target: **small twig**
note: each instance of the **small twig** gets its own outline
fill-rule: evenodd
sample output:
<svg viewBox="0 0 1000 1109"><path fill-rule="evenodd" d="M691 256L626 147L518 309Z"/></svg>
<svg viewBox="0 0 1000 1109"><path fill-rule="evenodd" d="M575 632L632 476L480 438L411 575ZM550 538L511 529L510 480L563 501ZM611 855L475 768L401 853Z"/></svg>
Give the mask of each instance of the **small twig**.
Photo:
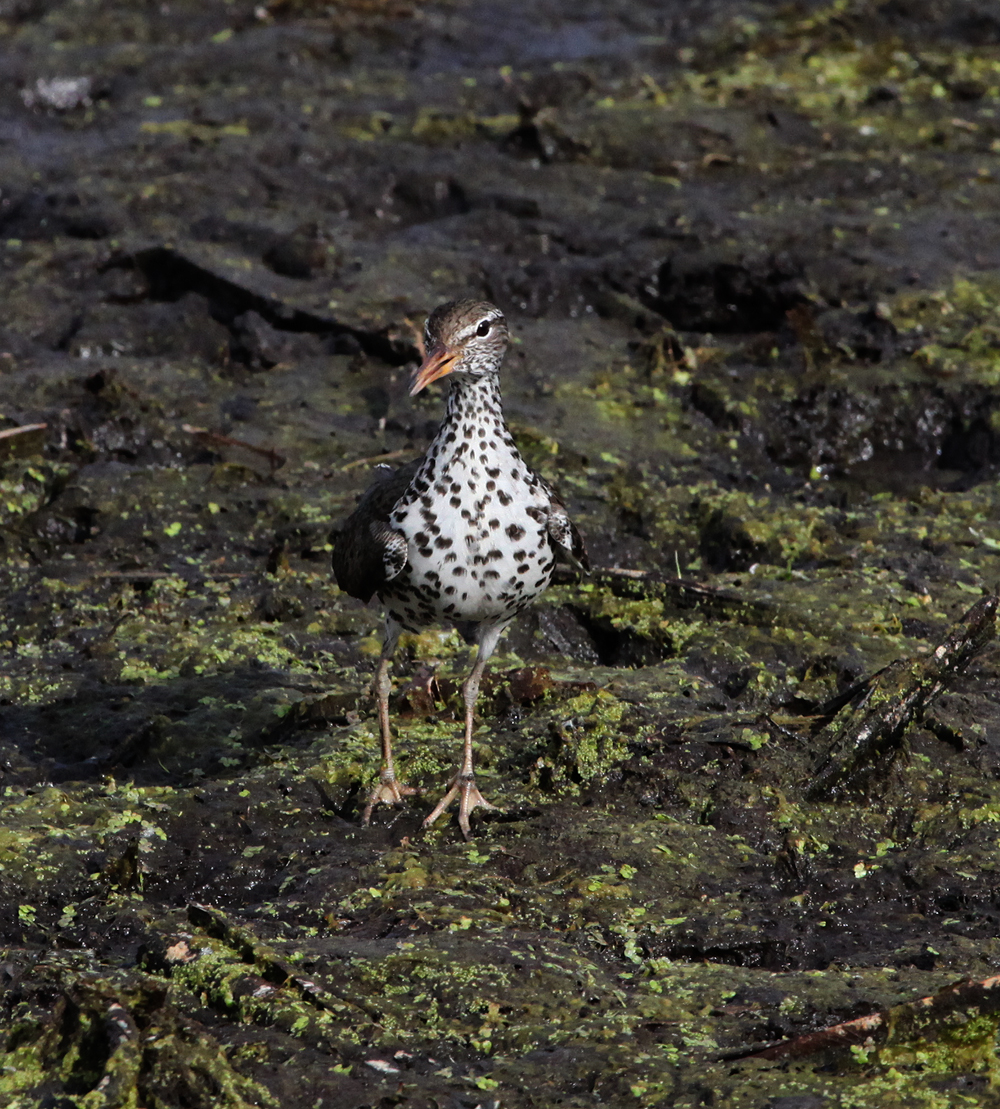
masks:
<svg viewBox="0 0 1000 1109"><path fill-rule="evenodd" d="M679 609L701 608L714 615L751 624L772 625L776 617L776 607L773 603L745 596L730 589L720 589L691 580L669 576L657 571L646 571L613 567L596 567L587 577L588 582L608 586L615 595L628 598L658 596L673 603ZM580 581L580 573L567 567L557 566L554 577L555 584L568 584Z"/></svg>
<svg viewBox="0 0 1000 1109"><path fill-rule="evenodd" d="M0 440L8 440L23 435L34 432L43 431L48 427L47 423L37 423L35 424L23 425L8 429L0 430Z"/></svg>
<svg viewBox="0 0 1000 1109"><path fill-rule="evenodd" d="M374 456L366 457L357 459L340 467L340 472L347 472L356 468L364 465L390 461L403 457L414 452L409 448L402 448L393 451Z"/></svg>
<svg viewBox="0 0 1000 1109"><path fill-rule="evenodd" d="M424 339L424 330L422 325L409 317L405 317L403 322L405 327L411 333L414 345L422 362L426 355L426 347Z"/></svg>
<svg viewBox="0 0 1000 1109"><path fill-rule="evenodd" d="M22 457L38 452L43 448L45 440L45 433L48 427L47 423L37 423L0 430L0 455L6 458Z"/></svg>
<svg viewBox="0 0 1000 1109"><path fill-rule="evenodd" d="M381 1010L374 1000L343 987L338 993L337 987L329 983L322 987L300 973L297 969L254 934L250 928L232 923L225 914L209 905L190 902L187 907L188 917L192 924L225 943L245 961L253 964L263 979L279 987L290 986L297 990L303 1000L317 1008L339 1012L345 1004L353 1007L377 1023L382 1019Z"/></svg>
<svg viewBox="0 0 1000 1109"><path fill-rule="evenodd" d="M190 581L195 579L218 580L227 580L252 576L252 571L238 572L215 572L209 573L195 572L187 574L179 571L148 571L136 570L134 571L98 571L91 577L118 580L154 581L172 577Z"/></svg>
<svg viewBox="0 0 1000 1109"><path fill-rule="evenodd" d="M834 1025L825 1029L782 1042L738 1058L756 1060L784 1060L800 1058L826 1050L854 1046L874 1047L882 1043L897 1043L919 1039L928 1040L967 1025L970 1019L996 1013L1000 1008L1000 975L979 981L965 980L945 987L936 994L900 1004L870 1015Z"/></svg>
<svg viewBox="0 0 1000 1109"><path fill-rule="evenodd" d="M206 442L222 446L237 447L247 450L267 459L272 473L285 464L286 458L277 453L273 448L262 448L246 441L221 434L205 428L195 427L188 424L182 424L182 430L191 435Z"/></svg>

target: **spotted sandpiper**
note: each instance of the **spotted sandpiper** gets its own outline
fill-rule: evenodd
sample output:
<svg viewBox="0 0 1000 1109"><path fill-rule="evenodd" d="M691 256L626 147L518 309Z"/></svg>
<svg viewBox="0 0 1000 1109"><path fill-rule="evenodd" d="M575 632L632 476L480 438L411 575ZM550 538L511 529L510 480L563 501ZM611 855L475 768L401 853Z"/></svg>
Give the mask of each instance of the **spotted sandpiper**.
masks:
<svg viewBox="0 0 1000 1109"><path fill-rule="evenodd" d="M552 489L524 463L503 418L498 372L508 343L508 326L501 310L487 301L459 300L439 306L425 324L425 358L412 377L411 396L445 375L452 377L445 418L424 456L378 479L339 530L332 564L340 588L366 602L376 593L386 608L384 641L373 685L378 707L383 756L380 779L368 799L362 820L367 823L375 804L397 803L416 790L400 782L395 773L389 717L390 665L402 630L414 631L443 621L472 625L478 650L475 662L462 687L465 714L463 762L444 796L423 823L427 828L459 797L458 823L466 840L470 834L469 814L478 807L493 809L476 786L473 765L473 715L482 676L501 636L515 617L547 588L557 557L584 570L589 567L583 541Z"/></svg>

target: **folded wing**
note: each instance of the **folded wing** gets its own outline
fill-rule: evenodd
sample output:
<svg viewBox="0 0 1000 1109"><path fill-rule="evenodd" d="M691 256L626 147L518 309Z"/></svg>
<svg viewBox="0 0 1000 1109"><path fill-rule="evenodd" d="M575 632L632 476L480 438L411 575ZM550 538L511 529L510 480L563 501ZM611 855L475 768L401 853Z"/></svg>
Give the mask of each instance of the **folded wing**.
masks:
<svg viewBox="0 0 1000 1109"><path fill-rule="evenodd" d="M418 459L393 471L381 472L362 497L354 511L332 534L333 545L332 566L338 586L347 593L366 602L404 569L407 561L407 542L403 534L391 527L390 519L393 508L406 491L417 471L422 459Z"/></svg>

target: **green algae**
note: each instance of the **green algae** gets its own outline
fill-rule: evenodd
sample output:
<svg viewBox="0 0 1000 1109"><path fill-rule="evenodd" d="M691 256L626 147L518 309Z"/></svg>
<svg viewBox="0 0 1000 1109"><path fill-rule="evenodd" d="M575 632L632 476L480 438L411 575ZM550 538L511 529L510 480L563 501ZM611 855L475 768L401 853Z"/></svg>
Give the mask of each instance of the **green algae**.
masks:
<svg viewBox="0 0 1000 1109"><path fill-rule="evenodd" d="M466 651L455 634L415 636L401 647L392 711L401 771L429 793L359 829L358 808L378 769L377 732L365 691L380 621L329 582L327 533L368 478L353 462L420 450L439 399L408 408L399 366L342 355L256 374L181 354L147 359L95 353L37 383L17 358L4 372L12 413L68 404L79 417L62 456L3 462L3 697L6 716L0 921L24 995L4 994L4 1095L28 1107L52 1093L73 1104L370 1104L380 1100L518 1104L748 1105L805 1095L847 1105L990 1103L996 1028L973 1013L959 1029L915 1033L860 1057L771 1066L738 1058L759 1045L927 995L961 975L986 977L998 956L991 916L997 867L994 658L933 707L884 790L851 807L804 799L816 750L814 713L857 677L899 659L922 659L997 574L996 482L944 477L933 468L941 417L996 430L995 283L980 273L879 295L878 318L894 322L902 348L876 361L800 322L787 336L650 334L634 287L593 296L601 319L523 320L523 349L549 351L508 367L514 429L533 466L557 481L604 567L649 570L628 589L603 577L557 586L534 630L497 658L474 739L483 786L506 811L479 824L471 846L418 824L456 765ZM430 191L474 205L533 200L552 160L571 186L540 198L539 211L573 210L588 232L604 223L597 199L629 182L628 206L652 208L675 246L692 230L699 178L717 185L730 170L765 181L764 195L723 193L754 247L799 210L778 175L927 167L943 154L968 155L956 188L988 209L997 61L990 50L875 42L845 31L866 9L845 3L730 26L722 56L687 54L683 70L596 84L576 105L516 115L481 85L414 93L401 75L337 71L337 44L323 46L323 86L303 92L286 70L290 118L330 130L298 137L309 159L343 135L392 160L430 150ZM456 218L445 250L418 247L429 213L359 173L381 223L416 221L411 243L337 243L345 267L282 299L369 328L365 341L480 280L482 257L467 262ZM257 148L259 124L216 68L227 46L221 8L195 37L214 58L206 89L157 89L171 117L136 121L149 163L123 189L157 235L185 238L192 204L186 158L261 156L261 166L317 164ZM4 277L12 334L70 333L45 274L103 263L85 242L56 252L37 242L7 247L20 263ZM816 250L885 248L914 213L901 195L860 213L812 176L815 211L834 210ZM519 126L536 127L540 165L467 187L460 159L472 148L489 155ZM252 394L256 412L229 430L287 463L226 447L209 460L185 426L209 426L234 393ZM557 228L540 221L503 249L517 262L562 245ZM107 1051L94 1046L112 998L142 1033ZM519 700L509 670L547 665L552 687ZM892 468L912 448L920 462L899 480L861 481L866 462ZM807 128L785 141L764 110L800 112ZM260 281L262 264L232 252L224 272ZM71 12L46 17L73 62ZM694 577L706 592L697 604L662 580ZM981 88L978 102L955 102L951 88L964 80ZM219 98L216 118L195 117L206 90ZM317 1085L285 1093L289 1073L308 1073ZM78 1022L52 1012L53 995L78 1008ZM30 22L13 30L22 46L44 29ZM574 655L566 627L585 637L591 653ZM804 285L814 317L827 292ZM136 44L116 57L144 72ZM500 296L524 297L490 270ZM122 32L95 15L95 37ZM663 252L628 265L647 273Z"/></svg>
<svg viewBox="0 0 1000 1109"><path fill-rule="evenodd" d="M751 952L760 948L759 927L737 897L714 895L709 932L700 890L748 867L766 866L757 849L736 835L723 847L706 820L720 805L710 780L679 774L671 787L689 818L680 822L598 822L566 857L583 858L616 837L629 846L602 862L539 881L498 881L493 868L504 857L489 850L472 862L463 846L452 860L433 841L405 858L386 855L361 892L340 900L332 915L342 919L379 913L440 931L445 947L423 941L398 955L354 960L349 968L355 999L385 995L388 1008L360 1039L376 1047L445 1043L492 1061L465 1081L513 1082L507 1060L540 1046L582 1041L607 1045L602 1074L625 1068L632 1097L652 1106L675 1098L678 1062L718 1051L715 1021L683 1008L676 971L651 973L650 949L681 949L695 942ZM613 674L614 688L574 694L557 688L545 695L522 730L526 743L515 759L533 774L534 787L515 786L514 794L536 804L543 778L556 796L600 784L633 758L624 724L649 732L648 711L697 723L684 694L712 688L675 666ZM87 808L61 790L8 802L8 828L30 822L31 846L21 837L10 854L32 852L32 883L50 880L60 870L46 838L98 841L124 834L140 839L139 871L149 879L172 831L154 805L171 804L170 793L117 790ZM232 1019L283 1031L294 1038L359 1046L358 1024L348 1001L340 1014L290 995L261 1002L241 993L247 961L207 939L190 946L197 956L172 972L172 980ZM141 654L174 639L185 618L220 644L213 653L199 653L187 670L193 681L225 672L240 658L226 646L240 641L238 620L253 620L253 605L231 601L232 586L196 585L175 576L159 581L130 602L141 606L115 630ZM608 590L562 586L558 595L676 654L707 642L737 662L757 656L762 638L782 652L810 641L777 625L767 630L671 613L663 598L624 601ZM375 770L375 734L370 725L347 725L335 741L318 737L305 761L280 755L269 764L285 779L303 773L340 799ZM741 790L739 804L771 808L797 867L821 866L845 840L838 809L793 804L770 787ZM528 926L584 941L593 956L567 970L534 977L523 1002L511 1002L511 975L495 966L498 945L511 928ZM988 515L992 494L984 488L959 497L928 496L926 517L886 501L873 502L866 517L876 533L933 527L934 536L969 534L968 555L992 557L964 522ZM414 781L444 781L457 754L459 729L442 702L440 720L398 719L400 758ZM839 623L844 641L856 644L864 619L869 625L871 659L901 647L890 622L871 615L892 602L895 576L873 566L862 587L863 620L846 609ZM849 868L857 888L877 879L898 848L863 850L862 843L898 843L892 811L872 810L851 829L857 847ZM814 631L829 634L829 606L818 600L822 574L782 580L778 566L755 586L772 593L781 586L782 603L808 623L813 609L825 615ZM459 680L466 661L458 639L422 637L407 645L417 659L443 661L442 677ZM623 974L641 976L621 1000L621 982L600 986L604 999L585 1021L578 1014L594 995L597 953L617 952ZM253 632L256 656L314 682L316 669L265 651L280 629L270 624L268 633ZM102 610L85 587L65 588L52 579L52 606L80 603L79 618L98 619ZM676 1023L676 1033L650 1053L627 1046L646 1021ZM914 835L935 837L956 824L942 806L921 809ZM332 626L366 635L374 618L353 625L321 623L304 611L297 632L300 644ZM25 920L36 928L51 917L24 883L20 897ZM305 704L300 691L279 689L260 702L259 712ZM178 678L161 663L156 673L127 675L134 688L161 687ZM320 587L314 574L297 572L281 580L289 596ZM202 707L222 719L245 716L247 708L227 697ZM994 829L982 798L973 799L964 826ZM732 729L733 740L761 753L760 730L743 724ZM470 935L489 945L491 962L450 944ZM556 744L548 779L537 764L537 738ZM786 911L810 921L817 906L808 898L788 901ZM871 1079L872 1097L900 1093L898 1080ZM934 867L968 868L961 851L934 859ZM234 876L254 874L255 855L229 867ZM844 571L829 571L829 597L843 591ZM814 680L807 669L785 679L800 690ZM327 589L322 604L333 614L344 601ZM213 612L192 619L194 603L212 605ZM585 982L567 993L561 974ZM925 789L935 780L924 767L916 767ZM494 762L486 755L483 777L490 786ZM839 909L831 902L821 913L836 922ZM976 850L995 851L994 831ZM532 999L538 992L553 999L540 1009ZM310 918L320 928L330 906ZM758 508L743 497L738 506L747 513ZM289 953L303 950L303 937L290 943ZM347 669L339 680L359 684ZM409 1005L423 1013L415 1024Z"/></svg>
<svg viewBox="0 0 1000 1109"><path fill-rule="evenodd" d="M971 382L991 386L998 383L998 312L1000 308L1000 289L991 276L978 276L956 279L948 289L928 295L902 296L894 307L901 326L922 336L926 334L930 340L916 349L913 357L924 371L938 379L947 379L959 373Z"/></svg>
<svg viewBox="0 0 1000 1109"><path fill-rule="evenodd" d="M55 465L39 460L13 460L3 462L0 466L0 526L9 527L18 520L36 511L50 499L70 472L68 467Z"/></svg>
<svg viewBox="0 0 1000 1109"><path fill-rule="evenodd" d="M53 957L39 962L36 973L57 998L54 1014L46 1012L36 999L22 1001L13 1020L12 1031L0 1056L3 1061L2 1089L8 1106L38 1105L38 1097L53 1079L65 1086L70 1104L85 1109L107 1106L169 1105L179 1098L198 1098L210 1093L218 1104L237 1109L276 1104L264 1088L235 1071L215 1038L185 1022L165 999L161 984L138 974L103 977L92 974L72 957Z"/></svg>

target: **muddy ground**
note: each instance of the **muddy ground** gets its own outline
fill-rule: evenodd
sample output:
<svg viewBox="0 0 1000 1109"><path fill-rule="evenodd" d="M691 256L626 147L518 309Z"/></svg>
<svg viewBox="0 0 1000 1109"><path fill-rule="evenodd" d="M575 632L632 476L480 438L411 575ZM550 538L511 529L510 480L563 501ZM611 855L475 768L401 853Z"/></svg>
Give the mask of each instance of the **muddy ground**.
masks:
<svg viewBox="0 0 1000 1109"><path fill-rule="evenodd" d="M973 655L937 681L935 648L1000 578L1000 17L988 0L837 0L832 5L704 2L409 2L0 0L0 509L1 1105L21 1108L722 1106L791 1109L998 1104L997 1009L988 987L971 987L946 1017L905 1018L907 1004L1000 967L1000 656L987 622ZM482 698L477 755L483 789L504 811L480 819L468 844L451 823L419 829L457 762L466 645L448 629L404 641L393 704L402 770L425 793L359 827L359 807L379 765L367 684L378 648L379 615L338 592L329 572L330 533L383 459L406 461L426 446L442 408L441 390L406 396L422 318L441 300L491 297L509 313L514 341L503 375L508 417L525 454L563 492L598 568L588 580L567 571L506 639ZM753 1058L768 1047L895 1006L886 1033ZM853 719L914 707L832 788Z"/></svg>

